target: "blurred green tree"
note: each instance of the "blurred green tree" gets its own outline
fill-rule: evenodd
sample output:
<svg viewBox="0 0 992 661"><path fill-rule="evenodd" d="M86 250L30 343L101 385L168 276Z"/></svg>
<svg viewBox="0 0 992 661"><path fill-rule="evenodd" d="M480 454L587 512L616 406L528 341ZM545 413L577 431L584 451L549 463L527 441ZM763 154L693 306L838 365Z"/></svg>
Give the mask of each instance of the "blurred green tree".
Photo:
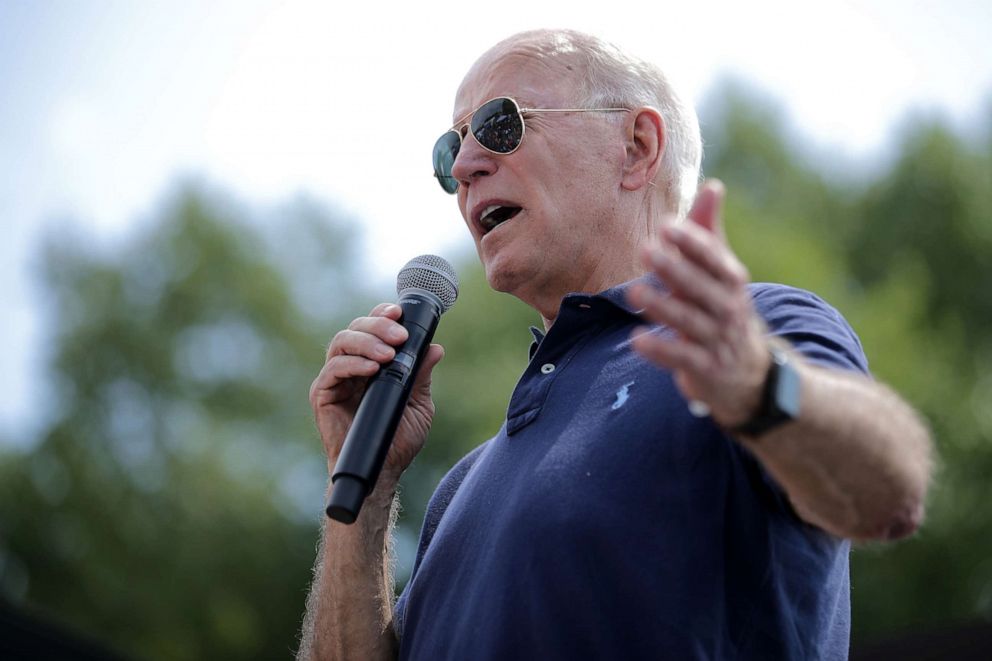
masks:
<svg viewBox="0 0 992 661"><path fill-rule="evenodd" d="M31 452L0 455L0 585L6 598L46 612L141 659L284 658L294 646L313 554L315 524L326 478L306 396L337 314L352 313L362 296L351 229L327 211L302 198L281 211L278 228L233 221L238 206L196 186L185 186L167 204L156 220L125 242L101 253L83 238L60 230L50 233L41 261L54 333L47 430Z"/></svg>
<svg viewBox="0 0 992 661"><path fill-rule="evenodd" d="M919 406L935 431L941 458L927 524L914 540L889 548L879 548L856 556L855 579L865 596L855 602L855 614L877 631L927 626L943 620L992 619L992 565L987 551L992 540L992 518L986 504L992 500L992 342L988 329L992 323L992 229L992 115L985 116L985 140L964 140L935 118L918 118L904 128L898 155L889 171L869 185L841 235L849 269L880 308L893 313L901 300L899 315L875 316L866 325L865 341L881 357L878 370Z"/></svg>

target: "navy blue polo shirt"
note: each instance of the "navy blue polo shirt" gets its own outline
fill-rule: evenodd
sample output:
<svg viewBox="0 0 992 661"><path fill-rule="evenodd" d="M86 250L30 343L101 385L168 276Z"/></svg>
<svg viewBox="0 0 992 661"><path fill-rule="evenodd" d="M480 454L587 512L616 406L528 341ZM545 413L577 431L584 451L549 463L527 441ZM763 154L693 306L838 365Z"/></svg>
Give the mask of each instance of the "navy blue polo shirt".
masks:
<svg viewBox="0 0 992 661"><path fill-rule="evenodd" d="M848 560L849 544L799 520L782 492L746 448L721 432L710 419L691 416L669 373L645 361L631 348L630 333L641 321L623 298L624 285L596 295L568 295L550 332L532 347L531 360L512 395L505 422L498 434L465 457L443 478L430 502L411 579L396 605L396 627L401 639L400 658L421 660L622 659L846 659L848 650L850 615ZM788 340L811 362L832 367L867 371L858 338L835 310L811 293L779 285L750 285L755 306L773 333Z"/></svg>

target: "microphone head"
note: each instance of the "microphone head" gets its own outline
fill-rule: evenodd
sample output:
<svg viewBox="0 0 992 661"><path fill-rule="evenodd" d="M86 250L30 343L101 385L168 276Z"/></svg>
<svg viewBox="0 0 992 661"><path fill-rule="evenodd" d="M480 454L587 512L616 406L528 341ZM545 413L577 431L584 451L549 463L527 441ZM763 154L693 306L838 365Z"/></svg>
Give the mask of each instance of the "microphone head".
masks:
<svg viewBox="0 0 992 661"><path fill-rule="evenodd" d="M447 260L435 255L421 255L410 260L400 271L397 278L397 294L402 297L405 291L415 289L425 291L438 298L442 306L442 313L451 308L457 298L458 292L458 281L454 269Z"/></svg>

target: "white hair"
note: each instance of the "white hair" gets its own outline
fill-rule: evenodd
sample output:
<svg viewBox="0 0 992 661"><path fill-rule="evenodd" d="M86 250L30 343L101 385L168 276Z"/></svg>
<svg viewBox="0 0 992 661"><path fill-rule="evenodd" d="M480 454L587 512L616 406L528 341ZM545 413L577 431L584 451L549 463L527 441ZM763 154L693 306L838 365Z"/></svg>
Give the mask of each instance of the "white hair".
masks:
<svg viewBox="0 0 992 661"><path fill-rule="evenodd" d="M628 54L616 46L594 36L572 30L536 30L517 34L503 41L490 51L523 50L553 59L563 56L568 58L563 65L571 71L568 61L577 64L581 82L574 101L584 107L627 107L652 106L660 112L665 128L665 145L662 160L662 181L658 182L669 204L683 218L691 207L699 184L702 144L697 117L693 108L684 102L658 66Z"/></svg>

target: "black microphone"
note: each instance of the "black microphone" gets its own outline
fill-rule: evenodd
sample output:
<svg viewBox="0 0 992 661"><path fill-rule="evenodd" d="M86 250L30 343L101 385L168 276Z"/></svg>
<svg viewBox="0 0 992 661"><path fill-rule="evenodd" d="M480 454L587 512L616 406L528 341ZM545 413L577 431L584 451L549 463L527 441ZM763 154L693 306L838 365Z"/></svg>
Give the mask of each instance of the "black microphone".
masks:
<svg viewBox="0 0 992 661"><path fill-rule="evenodd" d="M374 488L412 389L415 378L435 332L440 316L454 304L458 293L457 276L448 261L434 255L423 255L410 260L400 271L397 278L398 303L403 311L400 321L409 334L408 338L398 350L392 362L384 366L370 379L337 461L332 479L332 490L326 509L329 518L348 524L355 521L366 497Z"/></svg>

